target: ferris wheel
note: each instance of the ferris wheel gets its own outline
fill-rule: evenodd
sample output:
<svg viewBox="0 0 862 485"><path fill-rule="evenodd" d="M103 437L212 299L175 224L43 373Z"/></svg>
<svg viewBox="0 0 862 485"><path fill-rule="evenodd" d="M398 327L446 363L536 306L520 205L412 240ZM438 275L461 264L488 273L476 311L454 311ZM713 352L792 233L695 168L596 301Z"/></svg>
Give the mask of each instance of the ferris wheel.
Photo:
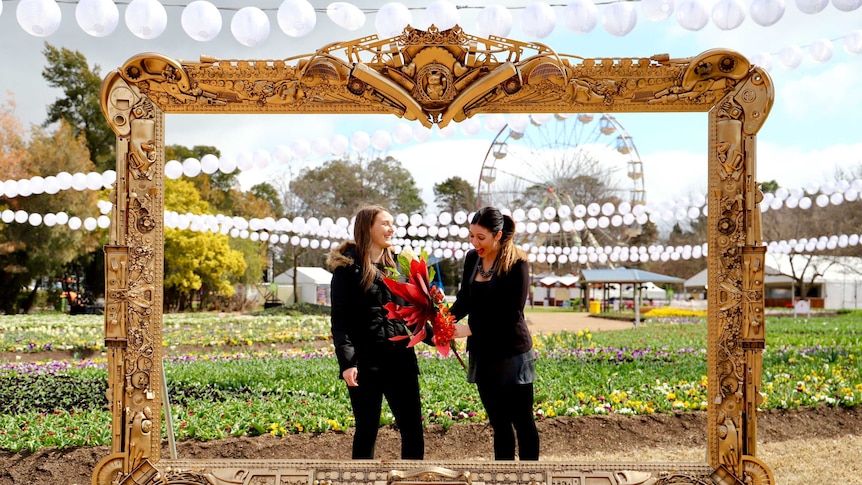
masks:
<svg viewBox="0 0 862 485"><path fill-rule="evenodd" d="M633 139L619 121L610 114L536 114L509 117L506 125L501 128L488 148L479 176L477 195L479 206L490 205L509 208L559 208L565 206L570 209L609 202L616 203L626 202L633 207L645 203L645 197L643 165ZM637 229L627 228L620 231L594 228L589 230L549 233L539 232L523 235L523 241L537 246L550 245L577 246L617 243L637 233Z"/></svg>

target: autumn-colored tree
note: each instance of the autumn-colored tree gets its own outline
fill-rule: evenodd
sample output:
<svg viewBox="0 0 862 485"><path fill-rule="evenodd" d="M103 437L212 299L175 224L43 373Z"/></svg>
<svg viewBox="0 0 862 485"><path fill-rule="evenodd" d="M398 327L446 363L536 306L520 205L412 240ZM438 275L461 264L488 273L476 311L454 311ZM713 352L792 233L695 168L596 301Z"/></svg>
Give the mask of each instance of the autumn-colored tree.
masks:
<svg viewBox="0 0 862 485"><path fill-rule="evenodd" d="M232 249L228 236L209 232L195 232L179 229L165 228L165 306L180 311L189 309L195 293L200 292L203 309L215 295L231 296L234 292L233 282L240 280L247 267L242 252ZM166 180L165 191L165 209L182 213L205 214L211 213L209 204L202 199L192 183L185 180Z"/></svg>
<svg viewBox="0 0 862 485"><path fill-rule="evenodd" d="M199 214L221 213L227 215L236 215L246 218L261 218L278 216L280 208L272 206L272 201L266 196L267 190L257 186L246 192L240 191L236 172L229 174L217 172L211 174L202 174L193 178L183 180L187 182L198 192L198 196L206 205L199 207L200 212L190 211ZM229 238L228 242L230 249L241 253L245 263L245 271L231 276L231 282L235 284L252 285L260 283L267 262L266 243L247 239ZM200 160L206 155L220 156L219 150L211 146L195 146L190 148L179 145L171 145L166 148L165 160L177 160L182 161L188 158L195 158Z"/></svg>
<svg viewBox="0 0 862 485"><path fill-rule="evenodd" d="M71 230L65 225L52 226L11 223L0 226L0 272L0 292L11 297L0 299L0 305L5 312L28 311L34 300L37 291L43 282L63 273L64 268L81 256L91 252L100 245L105 236L104 231ZM89 172L93 169L84 138L75 136L71 127L62 121L55 132L51 133L42 128L34 128L21 166L27 169L26 177L64 171L73 172ZM20 210L41 215L62 212L82 218L99 216L96 206L98 192L67 190L52 195L42 194L16 197L0 203L13 210ZM22 292L27 292L22 298L16 297Z"/></svg>
<svg viewBox="0 0 862 485"><path fill-rule="evenodd" d="M26 145L23 127L14 113L15 107L15 102L11 92L7 92L9 96L5 103L0 104L0 180L16 180L24 177L29 172L24 162L27 162Z"/></svg>

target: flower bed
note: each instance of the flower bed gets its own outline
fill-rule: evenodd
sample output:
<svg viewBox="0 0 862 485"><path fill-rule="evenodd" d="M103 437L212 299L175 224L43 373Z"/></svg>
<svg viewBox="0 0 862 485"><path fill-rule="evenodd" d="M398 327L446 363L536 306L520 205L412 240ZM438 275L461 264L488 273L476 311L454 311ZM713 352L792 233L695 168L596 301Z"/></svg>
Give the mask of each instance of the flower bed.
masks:
<svg viewBox="0 0 862 485"><path fill-rule="evenodd" d="M705 324L650 323L637 329L594 333L585 329L578 332L536 336L534 349L538 352L535 414L537 419L595 414L643 414L702 410L708 406L706 392ZM338 366L328 347L312 351L297 348L283 351L210 353L167 358L164 363L177 439L211 440L230 435L284 434L306 432L340 431L353 424L345 386L337 378ZM7 406L0 411L0 449L18 451L50 446L62 447L107 444L111 417L105 409L106 361L98 359L88 361L29 363L0 365L0 402ZM862 373L858 357L862 348L862 332L856 314L828 319L767 319L769 338L764 355L763 376L764 408L790 408L821 405L857 407L862 399ZM487 419L474 387L466 382L464 372L454 357L444 357L425 344L419 344L423 412L427 423L439 423L445 427L459 421L481 421ZM212 318L208 324L216 335L233 331L234 320L224 321L230 330L219 329L223 320ZM387 407L380 418L383 425L394 421ZM269 324L251 325L258 333Z"/></svg>

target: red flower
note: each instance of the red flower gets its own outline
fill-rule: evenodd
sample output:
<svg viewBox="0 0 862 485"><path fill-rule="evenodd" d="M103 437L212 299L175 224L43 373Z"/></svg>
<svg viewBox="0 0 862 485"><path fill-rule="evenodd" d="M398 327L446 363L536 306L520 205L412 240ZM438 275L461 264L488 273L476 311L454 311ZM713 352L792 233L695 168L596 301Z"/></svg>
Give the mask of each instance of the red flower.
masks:
<svg viewBox="0 0 862 485"><path fill-rule="evenodd" d="M388 318L404 320L412 336L395 336L391 340L402 340L410 337L409 348L428 338L425 323L430 323L433 331L433 343L441 355L447 356L454 342L454 318L449 312L448 308L444 302L444 294L437 285L430 285L428 268L424 259L411 258L408 264L402 260L402 267L409 268L407 276L409 281L403 282L388 278L383 281L393 294L407 302L407 305L401 305L394 302L387 303L385 307L388 311ZM409 257L402 253L398 259Z"/></svg>

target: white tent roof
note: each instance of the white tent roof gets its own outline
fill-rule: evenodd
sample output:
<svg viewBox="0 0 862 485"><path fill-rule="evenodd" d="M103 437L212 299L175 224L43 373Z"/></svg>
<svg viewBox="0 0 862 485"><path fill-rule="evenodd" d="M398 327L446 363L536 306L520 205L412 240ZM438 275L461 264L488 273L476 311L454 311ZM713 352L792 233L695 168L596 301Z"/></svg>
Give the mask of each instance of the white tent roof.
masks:
<svg viewBox="0 0 862 485"><path fill-rule="evenodd" d="M572 287L578 283L578 278L570 274L566 274L568 275L560 276L552 275L546 276L540 279L539 282L542 286L550 287L558 284L562 287Z"/></svg>
<svg viewBox="0 0 862 485"><path fill-rule="evenodd" d="M765 285L792 284L793 278L790 277L783 274L773 267L767 265L765 271L766 275L765 280ZM705 269L695 275L685 280L684 287L689 288L705 288L707 284L707 269Z"/></svg>
<svg viewBox="0 0 862 485"><path fill-rule="evenodd" d="M297 279L299 284L309 284L327 285L331 283L332 273L321 267L297 267ZM279 284L293 284L294 269L291 268L275 277L274 281Z"/></svg>
<svg viewBox="0 0 862 485"><path fill-rule="evenodd" d="M794 257L792 264L790 255L767 253L767 263L774 266L781 273L785 275L793 275L793 267L797 272L802 271L804 279L809 280L812 274L820 274L815 280L828 282L837 281L862 281L862 257L810 256L810 262L806 265L808 255L801 255Z"/></svg>

